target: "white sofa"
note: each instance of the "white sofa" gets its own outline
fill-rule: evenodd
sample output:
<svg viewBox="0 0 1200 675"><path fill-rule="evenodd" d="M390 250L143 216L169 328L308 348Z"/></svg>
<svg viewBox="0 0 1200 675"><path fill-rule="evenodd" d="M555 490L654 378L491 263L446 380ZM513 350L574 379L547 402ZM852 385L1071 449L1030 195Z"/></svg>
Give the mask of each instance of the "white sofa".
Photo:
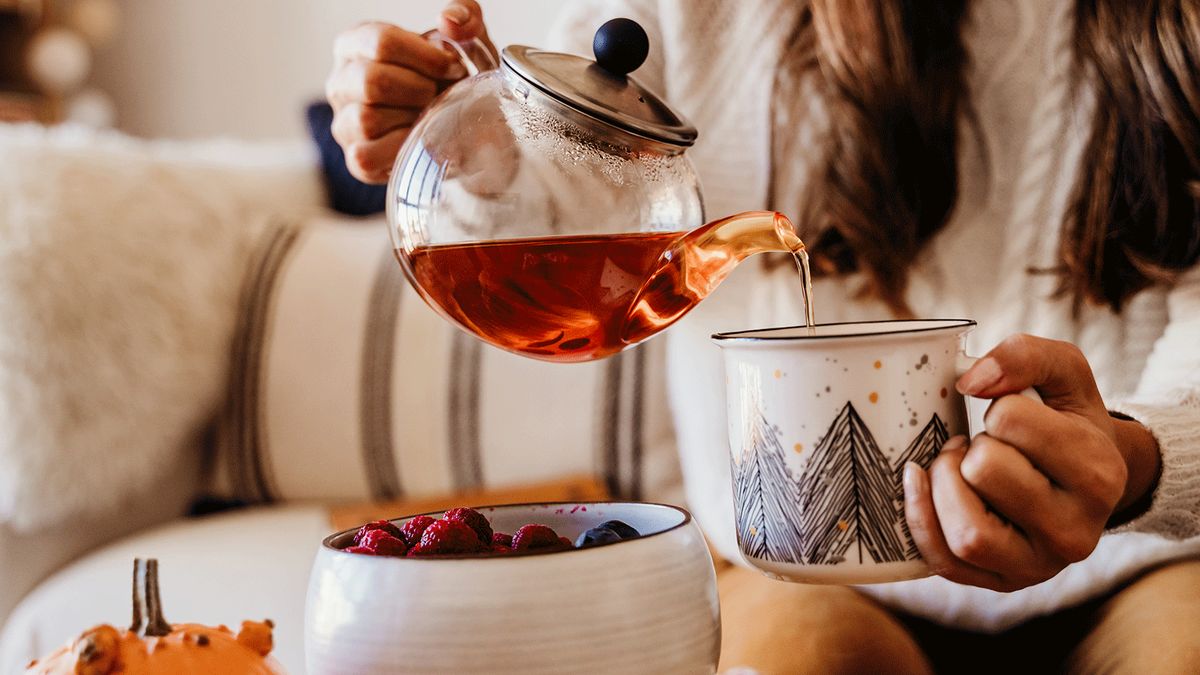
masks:
<svg viewBox="0 0 1200 675"><path fill-rule="evenodd" d="M243 619L270 617L278 622L276 655L289 672L303 672L302 623L305 587L314 549L331 528L325 510L315 505L248 509L196 519L182 517L198 493L202 442L196 438L218 410L227 370L222 362L237 310L236 294L251 242L264 221L319 213L324 198L314 154L305 143L249 144L226 141L178 143L146 142L82 130L0 126L0 627L0 675L13 673L98 622L121 625L130 617L128 578L134 556L161 558L163 595L168 619L235 625ZM108 334L94 322L101 312L117 313ZM146 332L121 332L121 323L145 319ZM141 405L140 397L163 406Z"/></svg>
<svg viewBox="0 0 1200 675"><path fill-rule="evenodd" d="M303 611L309 571L317 543L330 531L326 510L318 506L289 506L249 509L198 519L178 519L124 536L97 549L83 553L39 583L10 613L0 634L0 674L19 673L30 660L45 655L87 627L102 623L124 624L129 618L130 591L126 582L133 557L155 556L160 560L162 593L167 619L236 626L243 619L272 618L276 623L274 655L290 673L303 673ZM40 551L38 543L22 537L0 543ZM28 573L35 569L25 560L15 564Z"/></svg>

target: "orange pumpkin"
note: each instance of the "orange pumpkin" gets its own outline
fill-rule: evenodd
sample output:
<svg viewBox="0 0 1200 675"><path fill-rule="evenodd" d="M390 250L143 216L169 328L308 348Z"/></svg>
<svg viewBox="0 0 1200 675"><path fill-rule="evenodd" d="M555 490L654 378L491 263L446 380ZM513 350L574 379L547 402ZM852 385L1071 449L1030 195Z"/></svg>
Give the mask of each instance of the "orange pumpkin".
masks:
<svg viewBox="0 0 1200 675"><path fill-rule="evenodd" d="M135 560L133 591L134 604L133 623L129 629L119 629L107 624L91 628L46 658L29 664L26 672L50 675L68 674L79 675L174 675L190 673L220 673L228 675L276 675L284 672L269 654L273 648L272 621L244 621L236 634L225 626L211 627L195 624L168 624L163 617L157 579L157 560ZM143 607L147 619L143 623Z"/></svg>

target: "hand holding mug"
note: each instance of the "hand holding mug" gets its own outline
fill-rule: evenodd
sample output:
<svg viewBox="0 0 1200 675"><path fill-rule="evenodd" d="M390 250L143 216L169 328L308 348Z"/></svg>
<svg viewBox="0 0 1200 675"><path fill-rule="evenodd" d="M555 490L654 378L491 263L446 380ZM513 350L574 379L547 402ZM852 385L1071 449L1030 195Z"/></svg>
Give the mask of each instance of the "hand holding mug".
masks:
<svg viewBox="0 0 1200 675"><path fill-rule="evenodd" d="M1000 591L1015 591L1051 578L1068 565L1090 555L1110 518L1139 500L1150 489L1158 470L1158 447L1149 432L1135 422L1116 419L1108 414L1084 355L1072 344L1019 334L1008 339L975 364L956 383L961 394L993 400L985 416L985 431L969 442L961 436L950 439L927 471L911 463L904 468L905 513L913 540L934 572L953 581ZM1031 386L1042 396L1042 404L1017 394Z"/></svg>

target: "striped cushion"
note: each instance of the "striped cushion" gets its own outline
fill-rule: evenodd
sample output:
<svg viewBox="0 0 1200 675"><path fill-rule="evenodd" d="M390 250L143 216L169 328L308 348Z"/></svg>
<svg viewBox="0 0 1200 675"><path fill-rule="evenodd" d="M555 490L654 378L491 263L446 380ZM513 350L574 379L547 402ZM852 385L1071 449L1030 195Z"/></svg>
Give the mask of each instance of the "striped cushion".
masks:
<svg viewBox="0 0 1200 675"><path fill-rule="evenodd" d="M329 218L298 227L276 226L260 243L243 291L228 403L222 418L210 484L213 494L252 503L314 499L327 501L412 498L582 475L596 475L620 498L678 501L681 488L663 376L662 344L651 343L597 363L562 365L537 362L492 348L450 325L424 304L402 276L381 221Z"/></svg>

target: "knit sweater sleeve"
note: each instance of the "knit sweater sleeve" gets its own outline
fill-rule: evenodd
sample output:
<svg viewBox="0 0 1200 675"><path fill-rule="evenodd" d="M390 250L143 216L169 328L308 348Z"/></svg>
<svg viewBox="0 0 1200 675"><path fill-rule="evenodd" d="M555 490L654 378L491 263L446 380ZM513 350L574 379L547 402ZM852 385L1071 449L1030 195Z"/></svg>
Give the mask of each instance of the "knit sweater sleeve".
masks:
<svg viewBox="0 0 1200 675"><path fill-rule="evenodd" d="M595 32L602 24L611 19L620 17L629 18L639 23L648 33L650 50L645 63L632 74L651 91L661 95L666 93L665 80L665 57L662 34L659 28L658 0L573 0L565 4L551 30L547 44L550 49L593 58L592 43Z"/></svg>
<svg viewBox="0 0 1200 675"><path fill-rule="evenodd" d="M1148 428L1157 440L1161 456L1161 474L1147 510L1117 529L1121 531L1135 531L1155 533L1174 539L1181 539L1200 535L1200 347L1200 266L1183 276L1168 297L1169 324L1155 345L1135 393L1125 400L1110 404L1112 410L1131 416Z"/></svg>

